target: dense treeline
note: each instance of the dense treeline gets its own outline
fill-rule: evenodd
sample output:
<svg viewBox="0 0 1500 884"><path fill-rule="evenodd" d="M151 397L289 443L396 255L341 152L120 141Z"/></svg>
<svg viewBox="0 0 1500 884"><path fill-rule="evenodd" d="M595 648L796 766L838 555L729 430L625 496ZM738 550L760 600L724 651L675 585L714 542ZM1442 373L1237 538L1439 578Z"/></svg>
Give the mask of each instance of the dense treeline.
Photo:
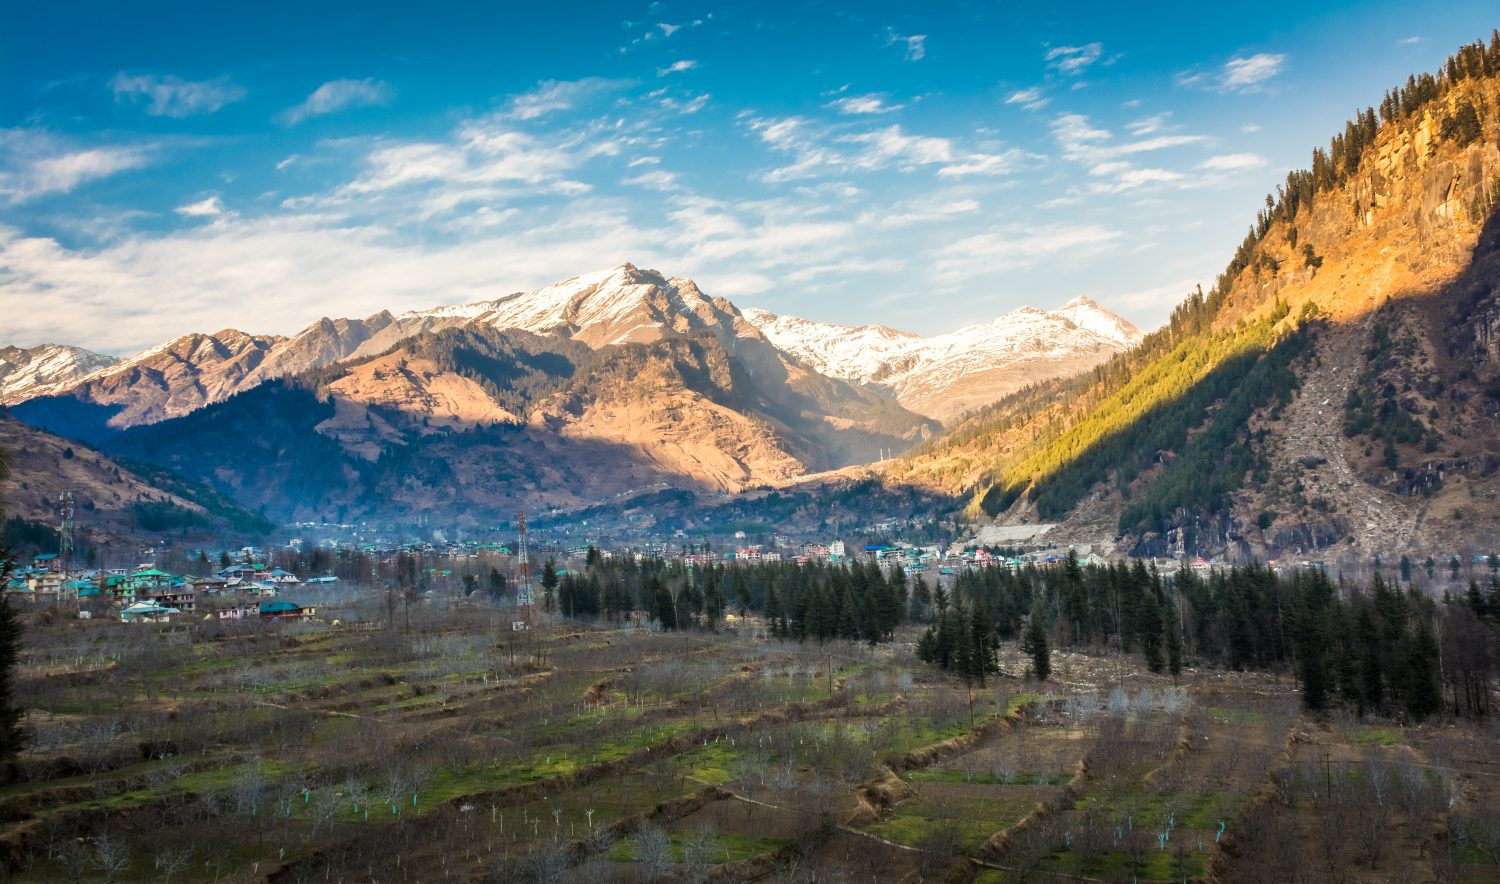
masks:
<svg viewBox="0 0 1500 884"><path fill-rule="evenodd" d="M557 582L555 600L545 593L543 602L566 617L603 618L619 623L633 612L644 612L649 619L667 630L693 626L716 630L728 612L761 614L773 636L798 640L864 640L873 644L890 638L895 628L907 620L909 599L907 575L898 566L887 573L874 564L768 563L746 566L711 564L686 567L681 562L650 558L639 561L629 557L607 559L591 549L584 570L565 572Z"/></svg>
<svg viewBox="0 0 1500 884"><path fill-rule="evenodd" d="M1500 577L1485 590L1474 584L1463 598L1440 601L1376 578L1367 589L1338 585L1320 570L1302 570L1285 577L1264 566L1246 565L1201 576L1187 569L1166 576L1140 561L1084 566L1073 556L1052 567L970 569L957 575L951 591L908 578L903 570L859 562L691 566L655 558L606 558L591 549L583 570L558 571L550 561L544 567L540 603L566 617L620 622L639 612L663 629L718 629L727 613L759 613L771 635L790 640L883 642L903 623L929 624L915 649L920 659L981 684L996 670L1000 644L1017 641L1032 660L1032 674L1046 678L1052 648L1109 648L1140 657L1150 672L1179 675L1187 664L1293 672L1311 711L1345 706L1356 712L1426 718L1444 709L1465 716L1486 715L1500 664Z"/></svg>
<svg viewBox="0 0 1500 884"><path fill-rule="evenodd" d="M1358 712L1427 717L1447 708L1453 715L1485 715L1500 665L1500 579L1492 580L1487 592L1474 583L1464 598L1438 602L1416 591L1392 586L1377 576L1368 589L1338 586L1319 570L1301 570L1286 578L1263 566L1248 565L1201 576L1186 570L1163 576L1140 562L1083 567L1072 557L1057 567L977 570L959 574L951 600L939 591L934 608L936 621L918 643L919 657L974 681L995 670L995 652L1001 642L1018 641L1036 646L1038 622L1045 628L1044 647L1109 647L1140 654L1150 672L1178 674L1188 660L1235 669L1293 670L1309 710L1323 710L1342 704Z"/></svg>

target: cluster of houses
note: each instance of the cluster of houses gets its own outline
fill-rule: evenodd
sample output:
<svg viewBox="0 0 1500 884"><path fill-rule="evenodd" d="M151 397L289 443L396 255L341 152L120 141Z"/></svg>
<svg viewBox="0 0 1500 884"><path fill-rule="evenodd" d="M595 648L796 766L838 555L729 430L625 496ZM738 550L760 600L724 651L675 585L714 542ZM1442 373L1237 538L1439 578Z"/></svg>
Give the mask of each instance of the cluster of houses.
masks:
<svg viewBox="0 0 1500 884"><path fill-rule="evenodd" d="M258 617L267 620L307 619L315 615L316 609L275 598L286 589L337 583L337 577L314 577L304 581L289 572L258 563L230 565L209 576L197 577L170 574L148 563L129 569L66 570L55 553L35 556L30 566L15 568L3 587L7 598L47 606L77 608L81 618L92 618L97 610L116 610L123 622L162 622L181 615L196 615L200 596L223 596L226 604L214 606L215 610L205 616L228 620L240 620Z"/></svg>

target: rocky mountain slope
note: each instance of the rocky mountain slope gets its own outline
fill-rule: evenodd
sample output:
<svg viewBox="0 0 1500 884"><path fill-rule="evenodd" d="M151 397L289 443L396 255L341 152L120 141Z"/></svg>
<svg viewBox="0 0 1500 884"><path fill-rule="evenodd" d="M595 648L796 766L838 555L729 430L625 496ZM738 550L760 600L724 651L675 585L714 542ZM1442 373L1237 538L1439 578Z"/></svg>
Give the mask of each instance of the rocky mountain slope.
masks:
<svg viewBox="0 0 1500 884"><path fill-rule="evenodd" d="M54 344L46 344L28 348L21 348L13 346L0 347L0 405L10 405L28 398L50 395L72 386L85 377L116 364L117 359L76 347Z"/></svg>
<svg viewBox="0 0 1500 884"><path fill-rule="evenodd" d="M796 362L781 363L769 344L735 339L732 348L709 332L593 349L576 340L470 325L414 337L385 353L270 382L179 418L124 430L104 442L109 451L158 463L211 483L280 520L436 514L471 525L506 519L517 506L573 508L603 504L665 486L703 493L736 491L872 458L881 448L905 447L935 426L902 409L890 397L812 372Z"/></svg>
<svg viewBox="0 0 1500 884"><path fill-rule="evenodd" d="M774 344L827 375L878 384L892 390L904 407L946 423L1027 385L1088 370L1139 342L1142 333L1129 323L1082 296L1051 313L1026 306L987 323L968 326L951 333L927 338L877 325L850 326L815 322L751 309L744 316Z"/></svg>
<svg viewBox="0 0 1500 884"><path fill-rule="evenodd" d="M7 518L19 518L56 528L59 519L58 498L65 490L73 492L75 504L76 541L80 551L89 545L156 540L164 535L257 537L271 529L271 524L205 486L150 464L117 460L91 448L26 425L0 411L0 439L4 439L11 466L10 476L0 483L0 495Z"/></svg>
<svg viewBox="0 0 1500 884"><path fill-rule="evenodd" d="M1499 41L1466 47L1436 76L1415 77L1314 154L1312 170L1289 174L1211 292L1192 295L1174 313L1170 325L1089 375L1017 394L976 416L895 469L891 477L970 494L971 514L1004 522L1062 521L1061 536L1123 544L1137 552L1325 556L1449 555L1500 536L1500 446L1494 431L1500 412L1500 361L1493 341L1500 308L1500 78Z"/></svg>

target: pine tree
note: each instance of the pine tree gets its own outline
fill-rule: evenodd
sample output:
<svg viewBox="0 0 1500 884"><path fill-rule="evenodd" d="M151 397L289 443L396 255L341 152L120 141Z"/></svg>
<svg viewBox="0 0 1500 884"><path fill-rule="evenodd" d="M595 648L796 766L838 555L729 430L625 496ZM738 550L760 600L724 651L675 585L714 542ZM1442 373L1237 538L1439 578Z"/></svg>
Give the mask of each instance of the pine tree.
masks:
<svg viewBox="0 0 1500 884"><path fill-rule="evenodd" d="M1169 612L1165 620L1167 660L1167 668L1176 683L1183 669L1183 657L1184 653L1183 640L1179 620Z"/></svg>
<svg viewBox="0 0 1500 884"><path fill-rule="evenodd" d="M556 610L556 590L559 582L555 560L549 557L544 563L540 581L544 594L545 609L550 612Z"/></svg>
<svg viewBox="0 0 1500 884"><path fill-rule="evenodd" d="M652 608L653 618L666 630L678 630L678 623L676 607L672 595L660 578L653 577L651 581L654 586Z"/></svg>
<svg viewBox="0 0 1500 884"><path fill-rule="evenodd" d="M19 614L4 593L0 593L0 763L6 766L5 780L14 779L10 769L26 741L26 736L20 724L23 712L17 702L14 685L16 667L19 658L23 628ZM7 584L13 569L13 558L9 549L0 543L0 588ZM0 482L4 481L10 474L9 452L0 448ZM3 500L0 500L0 522L4 522L3 511Z"/></svg>
<svg viewBox="0 0 1500 884"><path fill-rule="evenodd" d="M1051 671L1045 608L1039 598L1032 607L1026 631L1022 641L1021 650L1032 658L1032 672L1038 681L1047 681Z"/></svg>
<svg viewBox="0 0 1500 884"><path fill-rule="evenodd" d="M1443 710L1443 703L1437 668L1438 644L1430 624L1425 617L1419 617L1415 631L1404 643L1402 658L1403 683L1402 691L1406 713L1414 719L1420 721Z"/></svg>
<svg viewBox="0 0 1500 884"><path fill-rule="evenodd" d="M764 610L764 614L770 634L778 638L786 638L785 619L780 597L776 589L773 585L767 590ZM736 586L742 585L736 581Z"/></svg>

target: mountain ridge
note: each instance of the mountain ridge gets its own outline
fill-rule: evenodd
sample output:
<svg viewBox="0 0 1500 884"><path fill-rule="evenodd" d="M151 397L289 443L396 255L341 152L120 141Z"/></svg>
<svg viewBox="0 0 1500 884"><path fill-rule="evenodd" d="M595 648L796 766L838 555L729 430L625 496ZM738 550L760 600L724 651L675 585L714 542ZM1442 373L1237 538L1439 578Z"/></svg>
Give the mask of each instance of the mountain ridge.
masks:
<svg viewBox="0 0 1500 884"><path fill-rule="evenodd" d="M777 346L798 356L825 374L886 386L907 408L948 423L974 408L983 406L1029 384L1085 371L1140 341L1141 331L1086 297L1079 297L1051 312L1024 306L986 323L973 324L942 335L925 337L879 325L845 326L777 315L764 310L747 310L744 315Z"/></svg>
<svg viewBox="0 0 1500 884"><path fill-rule="evenodd" d="M1500 113L1500 44L1464 46L1439 76L1422 75L1363 112L1272 195L1211 292L1195 292L1175 310L1168 325L1091 373L1022 390L975 415L889 470L887 478L968 496L968 513L981 522L1062 522L1058 536L1147 554L1308 555L1452 554L1477 537L1497 535L1500 453L1493 440L1500 386L1493 334L1500 316Z"/></svg>

